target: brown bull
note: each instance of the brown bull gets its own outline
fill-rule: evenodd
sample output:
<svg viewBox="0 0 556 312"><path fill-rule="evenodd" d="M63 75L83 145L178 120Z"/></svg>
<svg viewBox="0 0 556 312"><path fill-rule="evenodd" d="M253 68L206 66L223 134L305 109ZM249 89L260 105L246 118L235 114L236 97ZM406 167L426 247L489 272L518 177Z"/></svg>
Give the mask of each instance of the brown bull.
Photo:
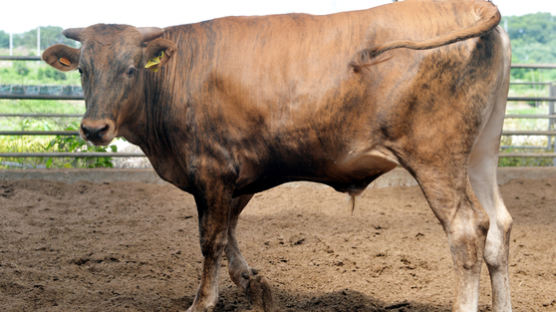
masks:
<svg viewBox="0 0 556 312"><path fill-rule="evenodd" d="M205 311L213 308L217 300L217 278L222 254L226 252L231 279L250 294L267 310L273 310L269 288L265 280L252 271L238 249L235 232L239 214L254 194L288 181L305 180L324 183L340 191L356 195L378 176L401 164L414 176L448 236L455 268L457 293L453 306L454 311L477 311L480 271L483 258L487 263L492 283L494 311L511 311L508 275L508 245L511 220L498 191L496 179L497 157L509 80L510 52L508 38L497 25L501 15L492 3L481 0L452 0L438 1L409 0L372 9L321 16L295 14L260 17L233 17L161 29L114 25L96 25L81 29L68 29L63 34L82 43L80 50L56 44L45 51L43 57L49 64L63 71L79 69L87 106L80 130L84 137L96 144L107 144L118 135L141 147L161 177L193 195L198 208L201 250L204 257L201 282L196 296L188 311Z"/></svg>

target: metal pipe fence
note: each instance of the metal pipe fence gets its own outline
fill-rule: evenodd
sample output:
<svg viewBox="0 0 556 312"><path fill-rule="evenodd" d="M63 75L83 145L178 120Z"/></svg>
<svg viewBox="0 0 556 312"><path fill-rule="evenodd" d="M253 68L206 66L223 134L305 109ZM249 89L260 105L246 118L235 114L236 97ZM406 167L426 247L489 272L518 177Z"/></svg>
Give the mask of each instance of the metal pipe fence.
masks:
<svg viewBox="0 0 556 312"><path fill-rule="evenodd" d="M503 130L502 136L507 137L528 136L547 137L547 146L541 146L505 145L501 146L500 158L552 158L554 167L556 164L556 112L554 106L556 102L556 82L515 82L511 81L512 85L538 86L550 88L548 96L533 97L529 96L511 96L507 98L508 102L523 102L548 103L549 110L547 114L506 114L505 119L546 119L549 127L545 130ZM80 86L34 86L0 85L0 100L55 100L82 101L84 97ZM0 158L40 158L44 157L53 158L78 158L117 157L123 158L146 157L141 153L85 152L0 152ZM56 130L40 131L0 129L0 136L79 136L78 131L62 131ZM0 118L25 118L29 119L60 118L76 119L81 117L81 114L43 113L0 113ZM511 69L546 70L556 69L556 64L541 64L537 65L521 64L514 64ZM0 56L0 61L40 61L40 57L34 56ZM511 149L530 150L526 152L503 152ZM531 152L531 150L539 150L539 152Z"/></svg>
<svg viewBox="0 0 556 312"><path fill-rule="evenodd" d="M0 56L0 61L39 61L42 59L38 56Z"/></svg>

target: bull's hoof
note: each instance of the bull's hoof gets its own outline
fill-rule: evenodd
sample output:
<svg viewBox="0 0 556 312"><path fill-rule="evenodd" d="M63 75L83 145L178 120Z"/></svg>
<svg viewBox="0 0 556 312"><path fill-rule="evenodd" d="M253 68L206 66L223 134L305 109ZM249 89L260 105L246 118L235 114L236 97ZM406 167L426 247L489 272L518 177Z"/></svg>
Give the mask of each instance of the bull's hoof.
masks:
<svg viewBox="0 0 556 312"><path fill-rule="evenodd" d="M196 309L192 307L188 307L190 308L185 311L186 312L198 312L196 311L203 312L214 312L214 307L210 307L206 308Z"/></svg>
<svg viewBox="0 0 556 312"><path fill-rule="evenodd" d="M214 307L209 307L200 309L192 308L194 307L190 307L185 311L188 312L198 312L196 311L203 312L212 312L214 311Z"/></svg>
<svg viewBox="0 0 556 312"><path fill-rule="evenodd" d="M197 304L196 305L195 302L185 311L188 312L214 312L215 308L215 305L204 306Z"/></svg>
<svg viewBox="0 0 556 312"><path fill-rule="evenodd" d="M267 280L263 277L255 273L249 278L249 282L247 286L246 291L248 297L255 310L256 311L273 312L277 311L273 299L270 285Z"/></svg>

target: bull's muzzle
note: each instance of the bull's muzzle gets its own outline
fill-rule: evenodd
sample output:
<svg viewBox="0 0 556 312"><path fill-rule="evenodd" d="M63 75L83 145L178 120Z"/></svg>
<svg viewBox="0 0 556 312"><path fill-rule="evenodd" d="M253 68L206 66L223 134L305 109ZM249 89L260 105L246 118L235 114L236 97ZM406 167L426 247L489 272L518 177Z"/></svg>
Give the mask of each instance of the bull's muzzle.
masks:
<svg viewBox="0 0 556 312"><path fill-rule="evenodd" d="M108 119L98 120L94 120L84 119L81 124L80 131L82 138L91 142L96 145L108 145L112 140L115 136L115 127L114 122Z"/></svg>

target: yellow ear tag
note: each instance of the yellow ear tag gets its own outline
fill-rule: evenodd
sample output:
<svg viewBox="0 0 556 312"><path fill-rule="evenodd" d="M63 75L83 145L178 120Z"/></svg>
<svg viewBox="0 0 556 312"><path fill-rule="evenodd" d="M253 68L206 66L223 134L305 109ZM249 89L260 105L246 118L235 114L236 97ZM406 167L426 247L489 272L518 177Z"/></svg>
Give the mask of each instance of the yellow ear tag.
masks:
<svg viewBox="0 0 556 312"><path fill-rule="evenodd" d="M156 72L160 69L159 68L154 66L161 64L161 60L164 55L164 51L161 51L160 55L149 60L148 61L145 66L146 69L150 69L151 71Z"/></svg>
<svg viewBox="0 0 556 312"><path fill-rule="evenodd" d="M66 66L70 66L71 65L71 61L68 59L64 57L61 57L59 60L60 63Z"/></svg>

